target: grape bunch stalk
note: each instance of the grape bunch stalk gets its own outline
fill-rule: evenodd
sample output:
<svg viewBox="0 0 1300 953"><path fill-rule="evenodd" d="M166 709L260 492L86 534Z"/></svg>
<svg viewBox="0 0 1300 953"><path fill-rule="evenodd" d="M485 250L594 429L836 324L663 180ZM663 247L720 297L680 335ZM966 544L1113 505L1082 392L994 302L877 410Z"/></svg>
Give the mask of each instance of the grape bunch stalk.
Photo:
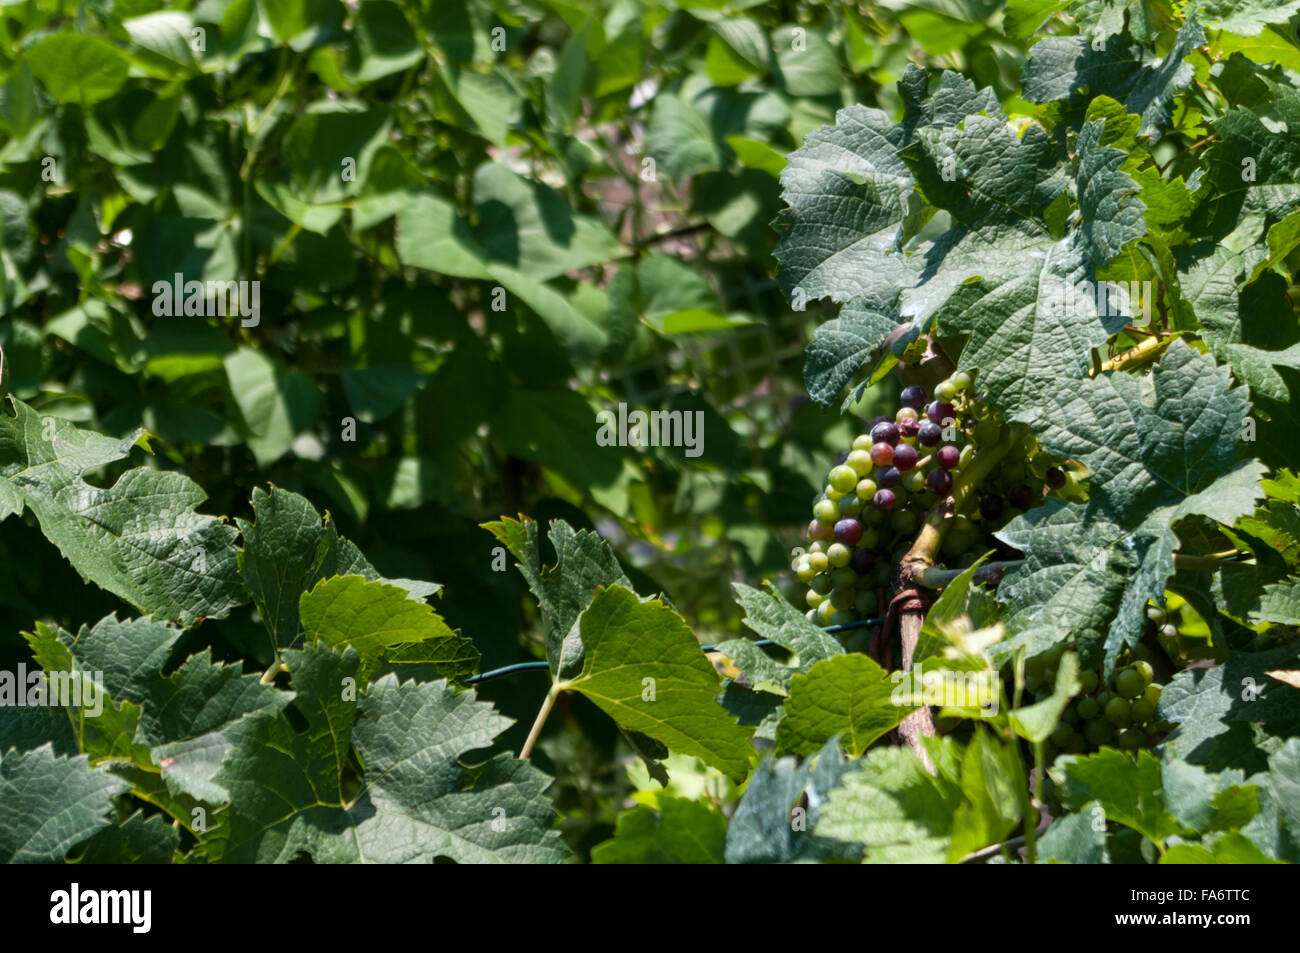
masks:
<svg viewBox="0 0 1300 953"><path fill-rule="evenodd" d="M879 416L829 471L812 507L812 519L806 529L806 546L793 551L792 571L806 587L807 619L826 628L877 616L885 610L893 572L910 550L921 526L936 513L936 504L947 501L934 557L957 569L968 567L990 549L1009 556L1014 553L991 534L1015 514L1037 505L1046 493L1077 493L1079 478L1076 468L1041 451L1022 429L1009 427L973 393L972 375L958 371L937 385L931 398L919 384L904 387L895 416ZM962 482L968 470L978 475ZM973 466L984 455L983 466Z"/></svg>

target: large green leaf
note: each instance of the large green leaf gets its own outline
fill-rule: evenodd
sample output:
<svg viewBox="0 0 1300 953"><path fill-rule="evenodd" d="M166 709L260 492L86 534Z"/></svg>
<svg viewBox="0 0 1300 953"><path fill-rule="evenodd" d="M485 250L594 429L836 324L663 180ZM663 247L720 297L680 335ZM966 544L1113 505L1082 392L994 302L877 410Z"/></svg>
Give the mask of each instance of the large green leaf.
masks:
<svg viewBox="0 0 1300 953"><path fill-rule="evenodd" d="M20 512L24 504L35 515L44 534L86 580L94 582L147 613L189 626L206 617L222 618L247 599L236 568L235 530L220 519L194 512L206 496L198 486L178 472L139 468L127 470L108 488L86 483L86 473L124 458L142 435L138 430L118 440L83 430L58 417L43 417L25 403L11 398L15 416L0 413L0 517Z"/></svg>
<svg viewBox="0 0 1300 953"><path fill-rule="evenodd" d="M635 593L619 584L599 589L578 622L584 653L582 671L558 684L563 688L581 692L618 722L621 727L645 734L677 752L696 756L739 781L748 774L753 757L748 730L741 726L715 700L721 689L719 678L688 627L674 610L655 600L641 602Z"/></svg>
<svg viewBox="0 0 1300 953"><path fill-rule="evenodd" d="M59 863L68 851L110 824L113 798L125 790L125 784L108 774L89 767L85 756L57 757L47 745L25 754L12 750L0 753L0 861L7 863Z"/></svg>
<svg viewBox="0 0 1300 953"><path fill-rule="evenodd" d="M812 754L833 737L839 737L846 751L855 758L872 743L898 724L911 712L912 708L895 700L897 684L874 660L862 654L848 654L818 662L805 674L797 674L790 680L790 695L785 704L786 714L777 728L778 749L804 755Z"/></svg>
<svg viewBox="0 0 1300 953"><path fill-rule="evenodd" d="M1178 543L1172 527L1182 518L1198 513L1228 525L1253 511L1264 469L1257 461L1243 461L1237 444L1249 408L1242 389L1232 387L1227 371L1180 342L1174 342L1149 376L1110 373L1047 393L1034 423L1042 446L1054 453L1084 462L1090 473L1091 501L1085 506L1052 500L1012 521L998 536L1025 554L1025 562L1003 578L998 595L1008 606L1007 623L1016 644L1037 640L1054 641L1072 633L1085 666L1114 662L1120 651L1141 638L1147 601L1159 599L1173 570L1173 555Z"/></svg>
<svg viewBox="0 0 1300 953"><path fill-rule="evenodd" d="M457 694L443 682L399 684L394 675L383 676L356 699L339 690L357 671L360 659L351 649L342 655L319 648L285 653L299 710L306 719L307 729L299 733L282 714L263 713L246 718L225 732L230 747L213 781L229 803L197 850L209 859L230 862L286 862L305 855L318 862L430 863L443 856L457 862L557 862L565 856L557 834L548 830L552 809L542 794L550 779L532 767L503 754L473 769L459 760L471 751L486 748L511 723L469 692ZM347 759L353 745L365 774L352 781Z"/></svg>
<svg viewBox="0 0 1300 953"><path fill-rule="evenodd" d="M1085 757L1070 756L1064 763L1063 772L1065 779L1060 795L1063 803L1072 810L1077 810L1094 801L1099 804L1106 820L1117 822L1133 829L1161 846L1170 837L1183 831L1177 820L1170 815L1162 797L1161 778L1161 764L1147 751L1138 751L1136 759L1127 753L1107 748L1096 754Z"/></svg>
<svg viewBox="0 0 1300 953"><path fill-rule="evenodd" d="M57 33L45 37L26 52L26 59L36 77L55 99L64 103L77 103L88 106L114 95L126 81L130 67L130 61L123 51L102 37L75 33Z"/></svg>

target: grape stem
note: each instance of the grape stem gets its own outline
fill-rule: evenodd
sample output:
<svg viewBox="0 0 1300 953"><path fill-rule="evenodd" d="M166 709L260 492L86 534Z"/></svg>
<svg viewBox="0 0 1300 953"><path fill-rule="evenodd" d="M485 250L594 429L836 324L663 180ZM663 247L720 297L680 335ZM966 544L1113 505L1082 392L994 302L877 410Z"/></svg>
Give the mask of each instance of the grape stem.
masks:
<svg viewBox="0 0 1300 953"><path fill-rule="evenodd" d="M551 686L534 722L519 755L519 760L527 760L530 756L558 696L560 691L565 687L565 683L555 682Z"/></svg>

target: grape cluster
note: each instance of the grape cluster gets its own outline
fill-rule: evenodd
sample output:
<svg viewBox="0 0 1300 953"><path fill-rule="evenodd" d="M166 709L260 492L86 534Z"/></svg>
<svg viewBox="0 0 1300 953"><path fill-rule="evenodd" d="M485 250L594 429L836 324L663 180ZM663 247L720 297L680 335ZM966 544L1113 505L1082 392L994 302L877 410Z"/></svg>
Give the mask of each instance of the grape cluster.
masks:
<svg viewBox="0 0 1300 953"><path fill-rule="evenodd" d="M956 479L984 447L992 446L1003 433L1003 421L972 393L972 377L959 371L937 385L932 396L916 384L904 388L896 415L877 417L827 475L822 492L816 496L806 534L807 550L796 549L791 569L806 586L807 618L823 626L838 625L882 613L881 590L889 584L893 567L906 552L931 506L952 492ZM1031 438L1018 444L1016 459L1006 458L982 483L984 490L970 513L956 513L945 530L940 556L946 563L963 569L987 550L1003 548L991 534L1016 512L1034 506L1045 493L1064 487L1073 479L1056 459L1039 452Z"/></svg>
<svg viewBox="0 0 1300 953"><path fill-rule="evenodd" d="M1087 754L1105 746L1131 751L1146 747L1172 727L1156 719L1156 707L1163 689L1155 680L1149 651L1145 645L1139 644L1120 658L1109 680L1103 681L1100 671L1086 670L1080 673L1081 691L1066 708L1047 745L1046 756L1049 762L1059 754ZM1025 672L1026 688L1038 699L1051 695L1055 684L1056 668L1066 646L1060 645L1047 653L1027 660Z"/></svg>

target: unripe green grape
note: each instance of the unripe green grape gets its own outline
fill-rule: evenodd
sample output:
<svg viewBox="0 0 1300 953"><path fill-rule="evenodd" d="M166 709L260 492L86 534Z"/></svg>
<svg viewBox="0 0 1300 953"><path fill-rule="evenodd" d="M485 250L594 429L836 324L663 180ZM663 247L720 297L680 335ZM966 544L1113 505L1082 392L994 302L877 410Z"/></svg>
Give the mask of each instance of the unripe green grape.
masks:
<svg viewBox="0 0 1300 953"><path fill-rule="evenodd" d="M877 603L876 596L870 591L862 588L858 593L854 606L855 611L864 618L873 616L877 608Z"/></svg>
<svg viewBox="0 0 1300 953"><path fill-rule="evenodd" d="M1144 725L1148 723L1154 718L1155 712L1155 705L1143 698L1139 698L1132 702L1130 710L1130 716L1134 724Z"/></svg>
<svg viewBox="0 0 1300 953"><path fill-rule="evenodd" d="M1143 680L1143 687L1152 683L1154 678L1154 671L1149 661L1140 659L1131 664L1131 669L1139 673Z"/></svg>
<svg viewBox="0 0 1300 953"><path fill-rule="evenodd" d="M1066 746L1076 733L1068 723L1060 722L1052 732L1050 736L1051 741L1055 744L1062 747Z"/></svg>
<svg viewBox="0 0 1300 953"><path fill-rule="evenodd" d="M1136 728L1129 728L1121 733L1118 738L1116 745L1120 750L1129 751L1137 751L1145 745L1145 733Z"/></svg>
<svg viewBox="0 0 1300 953"><path fill-rule="evenodd" d="M1115 726L1109 721L1103 718L1089 721L1085 728L1084 735L1089 743L1095 746L1100 746L1109 742L1115 735Z"/></svg>
<svg viewBox="0 0 1300 953"><path fill-rule="evenodd" d="M796 567L795 572L800 581L806 584L812 581L816 574L816 570L813 568L808 556L806 554L799 557L796 563Z"/></svg>
<svg viewBox="0 0 1300 953"><path fill-rule="evenodd" d="M1121 697L1128 699L1132 699L1141 695L1146 687L1142 674L1132 668L1126 668L1116 674L1115 683L1116 690Z"/></svg>
<svg viewBox="0 0 1300 953"><path fill-rule="evenodd" d="M827 599L819 604L817 610L818 616L823 625L830 625L830 620L836 611L832 603Z"/></svg>
<svg viewBox="0 0 1300 953"><path fill-rule="evenodd" d="M874 467L869 454L866 450L853 450L848 455L845 461L845 465L852 469L860 480L861 479L871 473Z"/></svg>
<svg viewBox="0 0 1300 953"><path fill-rule="evenodd" d="M1099 683L1099 676L1097 672L1092 670L1086 670L1080 673L1079 678L1081 685L1081 692L1085 695L1091 695L1097 690Z"/></svg>
<svg viewBox="0 0 1300 953"><path fill-rule="evenodd" d="M857 592L855 588L851 587L837 588L831 592L830 600L836 609L848 610L852 608L856 600Z"/></svg>
<svg viewBox="0 0 1300 953"><path fill-rule="evenodd" d="M1116 695L1108 689L1103 689L1096 694L1097 700L1104 710L1105 705Z"/></svg>
<svg viewBox="0 0 1300 953"><path fill-rule="evenodd" d="M1043 684L1041 676L1026 673L1025 680L1025 686L1028 691L1037 696L1043 687Z"/></svg>
<svg viewBox="0 0 1300 953"><path fill-rule="evenodd" d="M1063 720L1073 726L1078 724L1082 720L1079 715L1075 703L1067 706L1062 716Z"/></svg>
<svg viewBox="0 0 1300 953"><path fill-rule="evenodd" d="M849 494L841 498L838 503L838 509L841 516L850 517L856 517L860 515L863 505L863 501L854 494Z"/></svg>
<svg viewBox="0 0 1300 953"><path fill-rule="evenodd" d="M957 391L951 380L944 380L935 387L933 395L936 400L941 403L949 403L955 398Z"/></svg>
<svg viewBox="0 0 1300 953"><path fill-rule="evenodd" d="M861 501L870 501L874 496L878 489L877 483L873 480L868 478L864 478L857 483L855 489L855 494Z"/></svg>
<svg viewBox="0 0 1300 953"><path fill-rule="evenodd" d="M806 593L805 597L806 603L811 609L816 609L824 602L824 595L811 588Z"/></svg>
<svg viewBox="0 0 1300 953"><path fill-rule="evenodd" d="M969 390L972 384L972 379L970 374L964 371L958 371L949 378L949 380L957 391L965 391Z"/></svg>
<svg viewBox="0 0 1300 953"><path fill-rule="evenodd" d="M852 444L852 451L869 451L874 442L869 433L865 434L859 434L854 440Z"/></svg>
<svg viewBox="0 0 1300 953"><path fill-rule="evenodd" d="M868 527L864 528L861 538L858 545L859 548L866 548L874 551L880 545L881 535L880 530L876 527Z"/></svg>
<svg viewBox="0 0 1300 953"><path fill-rule="evenodd" d="M826 554L830 565L836 568L847 566L851 558L851 549L843 544L837 542L830 545Z"/></svg>
<svg viewBox="0 0 1300 953"><path fill-rule="evenodd" d="M1167 614L1160 606L1147 606L1146 614L1149 619L1158 626L1164 625L1167 621Z"/></svg>
<svg viewBox="0 0 1300 953"><path fill-rule="evenodd" d="M827 539L819 539L811 543L808 549L810 556L813 554L825 554L831 541Z"/></svg>
<svg viewBox="0 0 1300 953"><path fill-rule="evenodd" d="M820 500L813 506L813 515L816 520L823 525L832 526L839 518L839 510L837 504L829 499Z"/></svg>
<svg viewBox="0 0 1300 953"><path fill-rule="evenodd" d="M817 551L808 553L808 558L809 566L813 569L815 574L819 574L825 572L829 565L829 556L823 551Z"/></svg>
<svg viewBox="0 0 1300 953"><path fill-rule="evenodd" d="M829 575L828 573L823 573L813 578L809 585L811 589L819 594L824 596L828 594L832 587Z"/></svg>
<svg viewBox="0 0 1300 953"><path fill-rule="evenodd" d="M1131 705L1127 699L1119 697L1113 697L1105 704L1104 714L1107 721L1119 728L1127 728L1131 722Z"/></svg>
<svg viewBox="0 0 1300 953"><path fill-rule="evenodd" d="M917 514L910 510L903 510L895 509L890 518L890 527L899 535L906 536L915 532L918 526L918 519Z"/></svg>
<svg viewBox="0 0 1300 953"><path fill-rule="evenodd" d="M829 578L832 588L839 589L854 586L857 581L857 575L852 568L848 567L834 568L829 574Z"/></svg>
<svg viewBox="0 0 1300 953"><path fill-rule="evenodd" d="M863 512L860 515L859 519L865 526L870 527L878 526L884 522L885 516L885 512L873 506L864 506Z"/></svg>
<svg viewBox="0 0 1300 953"><path fill-rule="evenodd" d="M831 488L843 494L854 490L860 478L858 473L851 466L839 465L830 470L829 479Z"/></svg>
<svg viewBox="0 0 1300 953"><path fill-rule="evenodd" d="M1162 687L1158 684L1153 683L1146 686L1142 698L1153 705L1155 705L1159 702L1162 692Z"/></svg>
<svg viewBox="0 0 1300 953"><path fill-rule="evenodd" d="M904 406L899 409L895 416L896 421L900 423L905 420L919 420L919 413L915 408Z"/></svg>
<svg viewBox="0 0 1300 953"><path fill-rule="evenodd" d="M836 610L828 620L828 624L832 626L840 625L844 625L854 621L852 613L845 610Z"/></svg>
<svg viewBox="0 0 1300 953"><path fill-rule="evenodd" d="M845 494L831 486L827 486L824 492L827 499L835 503L837 503Z"/></svg>
<svg viewBox="0 0 1300 953"><path fill-rule="evenodd" d="M875 572L875 583L882 586L890 583L892 572L891 567L886 563L882 562L877 565Z"/></svg>
<svg viewBox="0 0 1300 953"><path fill-rule="evenodd" d="M1101 708L1096 699L1090 696L1086 696L1079 699L1077 703L1077 710L1080 717L1087 721L1095 720L1101 713Z"/></svg>
<svg viewBox="0 0 1300 953"><path fill-rule="evenodd" d="M1152 657L1151 649L1145 643L1139 643L1133 647L1131 652L1132 658L1136 661L1150 662Z"/></svg>
<svg viewBox="0 0 1300 953"><path fill-rule="evenodd" d="M818 614L816 609L809 609L805 614L805 618L810 622L816 624L819 620Z"/></svg>
<svg viewBox="0 0 1300 953"><path fill-rule="evenodd" d="M926 472L919 469L913 469L903 474L900 481L901 486L910 493L921 493L925 488L925 484Z"/></svg>
<svg viewBox="0 0 1300 953"><path fill-rule="evenodd" d="M1087 749L1085 737L1076 735L1064 749L1064 753L1077 755L1084 754ZM1098 724L1098 722L1091 722L1090 724Z"/></svg>

